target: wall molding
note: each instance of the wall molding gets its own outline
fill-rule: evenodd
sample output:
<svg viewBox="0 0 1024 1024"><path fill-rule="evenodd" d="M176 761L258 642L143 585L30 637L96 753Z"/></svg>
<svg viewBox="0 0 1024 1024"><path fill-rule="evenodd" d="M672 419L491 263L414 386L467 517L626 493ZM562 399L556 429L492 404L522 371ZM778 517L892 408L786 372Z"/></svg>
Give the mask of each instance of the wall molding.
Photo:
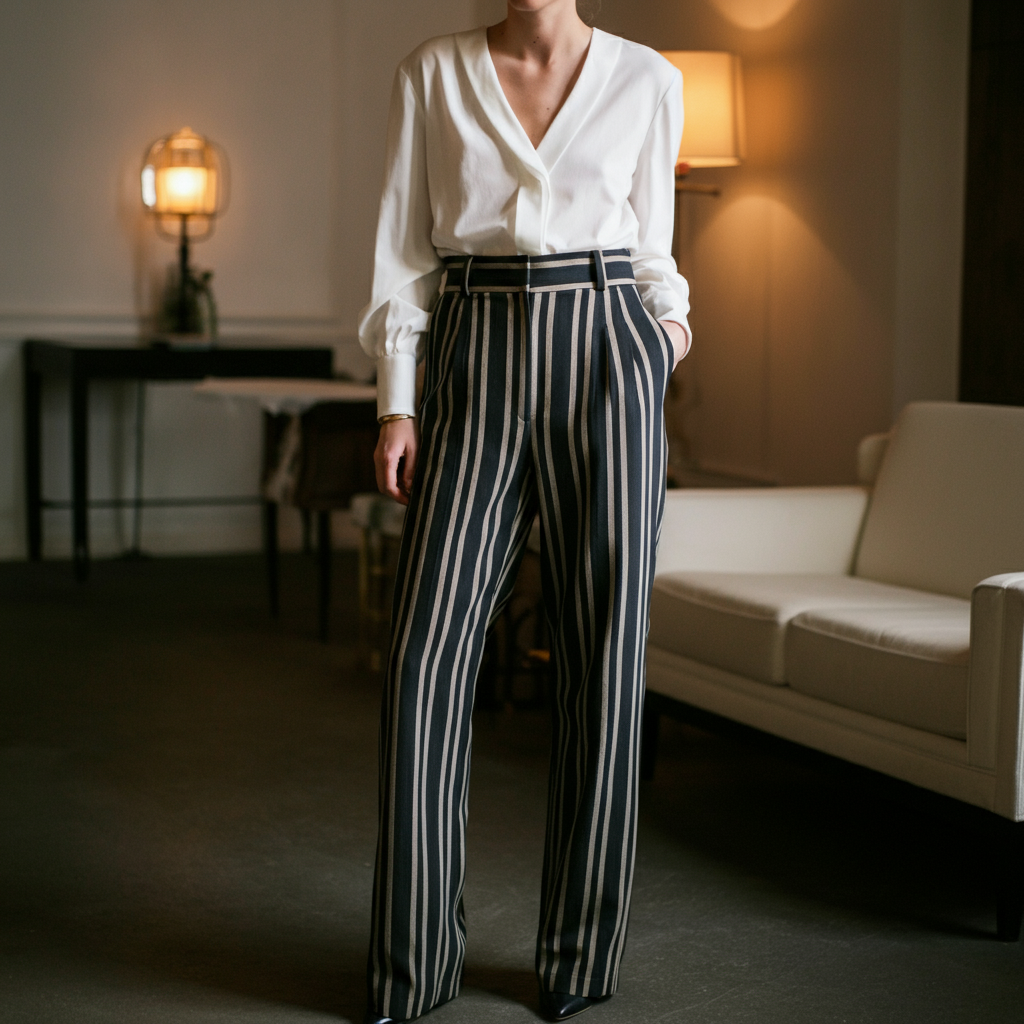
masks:
<svg viewBox="0 0 1024 1024"><path fill-rule="evenodd" d="M104 335L118 337L134 337L139 335L142 321L137 315L120 312L107 313L60 311L0 311L0 336L20 340L26 337L52 335L72 338ZM355 332L335 316L285 315L263 315L259 316L221 315L220 320L220 333L223 338L239 337L268 338L336 343L355 341Z"/></svg>

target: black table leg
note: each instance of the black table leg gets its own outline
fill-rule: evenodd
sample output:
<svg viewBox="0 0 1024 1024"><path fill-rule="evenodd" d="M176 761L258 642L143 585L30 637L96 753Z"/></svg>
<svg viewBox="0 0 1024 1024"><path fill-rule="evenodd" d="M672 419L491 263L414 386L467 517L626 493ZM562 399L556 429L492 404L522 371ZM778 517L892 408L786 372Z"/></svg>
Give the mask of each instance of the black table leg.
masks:
<svg viewBox="0 0 1024 1024"><path fill-rule="evenodd" d="M271 501L264 501L264 548L266 564L270 611L271 616L276 619L279 615L279 565L278 522L278 503Z"/></svg>
<svg viewBox="0 0 1024 1024"><path fill-rule="evenodd" d="M319 573L319 635L321 640L327 642L329 634L329 620L331 592L331 512L327 510L317 512L317 530Z"/></svg>
<svg viewBox="0 0 1024 1024"><path fill-rule="evenodd" d="M309 556L312 552L312 543L311 539L312 535L311 517L311 513L309 509L301 509L302 527L302 550L303 554Z"/></svg>
<svg viewBox="0 0 1024 1024"><path fill-rule="evenodd" d="M89 573L88 506L88 378L74 373L71 378L71 463L73 519L73 553L75 578L80 581L86 580Z"/></svg>
<svg viewBox="0 0 1024 1024"><path fill-rule="evenodd" d="M23 354L23 414L27 544L28 556L31 561L39 561L42 556L43 531L42 514L42 470L41 403L42 377L40 373L29 366L28 352Z"/></svg>

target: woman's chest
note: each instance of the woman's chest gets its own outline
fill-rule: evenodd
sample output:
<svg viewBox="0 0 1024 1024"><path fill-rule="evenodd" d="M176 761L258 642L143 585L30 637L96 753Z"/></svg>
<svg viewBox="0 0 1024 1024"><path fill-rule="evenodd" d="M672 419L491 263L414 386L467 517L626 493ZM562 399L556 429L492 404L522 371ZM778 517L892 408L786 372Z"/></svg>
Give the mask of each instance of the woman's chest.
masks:
<svg viewBox="0 0 1024 1024"><path fill-rule="evenodd" d="M564 105L578 79L582 64L581 58L574 65L568 62L543 68L527 68L497 55L494 59L495 74L505 100L534 148L539 147L556 116Z"/></svg>
<svg viewBox="0 0 1024 1024"><path fill-rule="evenodd" d="M565 104L545 124L542 114L521 120L507 96L482 96L464 87L435 92L426 110L426 148L431 184L446 186L520 184L532 179L572 179L582 186L599 182L628 191L654 112L627 91L606 87L590 104ZM537 145L531 138L531 128L545 127Z"/></svg>

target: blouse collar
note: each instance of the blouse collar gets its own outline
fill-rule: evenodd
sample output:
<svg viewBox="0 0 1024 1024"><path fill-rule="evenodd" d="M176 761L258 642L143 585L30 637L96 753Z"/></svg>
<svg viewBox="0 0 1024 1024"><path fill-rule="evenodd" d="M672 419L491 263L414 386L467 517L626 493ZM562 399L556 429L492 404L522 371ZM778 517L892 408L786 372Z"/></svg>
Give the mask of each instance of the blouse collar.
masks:
<svg viewBox="0 0 1024 1024"><path fill-rule="evenodd" d="M524 163L546 176L567 148L608 82L621 45L620 38L595 28L579 77L548 129L539 146L535 148L515 114L501 86L487 44L486 27L457 35L458 45L469 80L485 114L508 145Z"/></svg>

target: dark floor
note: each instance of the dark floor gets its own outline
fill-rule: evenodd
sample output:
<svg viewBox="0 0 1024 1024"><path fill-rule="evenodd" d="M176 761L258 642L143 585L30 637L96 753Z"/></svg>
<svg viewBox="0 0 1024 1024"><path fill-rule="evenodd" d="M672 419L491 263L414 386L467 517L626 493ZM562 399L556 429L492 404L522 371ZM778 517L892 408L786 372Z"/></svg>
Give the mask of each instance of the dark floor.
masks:
<svg viewBox="0 0 1024 1024"><path fill-rule="evenodd" d="M354 562L339 558L332 644L316 642L313 567L298 556L285 562L281 622L267 620L260 561L250 557L98 563L88 585L74 585L67 564L0 564L0 1016L1 1024L201 1024L360 1020L374 830L378 680L355 666ZM587 1014L593 1024L620 1022L902 1022L1014 1022L1024 1020L1024 945L996 942L990 864L983 830L945 804L789 746L668 725L656 780L644 786L630 938L618 996ZM429 1018L443 1022L534 1021L533 949L546 783L546 732L542 715L477 716L467 892L470 944L463 996Z"/></svg>

